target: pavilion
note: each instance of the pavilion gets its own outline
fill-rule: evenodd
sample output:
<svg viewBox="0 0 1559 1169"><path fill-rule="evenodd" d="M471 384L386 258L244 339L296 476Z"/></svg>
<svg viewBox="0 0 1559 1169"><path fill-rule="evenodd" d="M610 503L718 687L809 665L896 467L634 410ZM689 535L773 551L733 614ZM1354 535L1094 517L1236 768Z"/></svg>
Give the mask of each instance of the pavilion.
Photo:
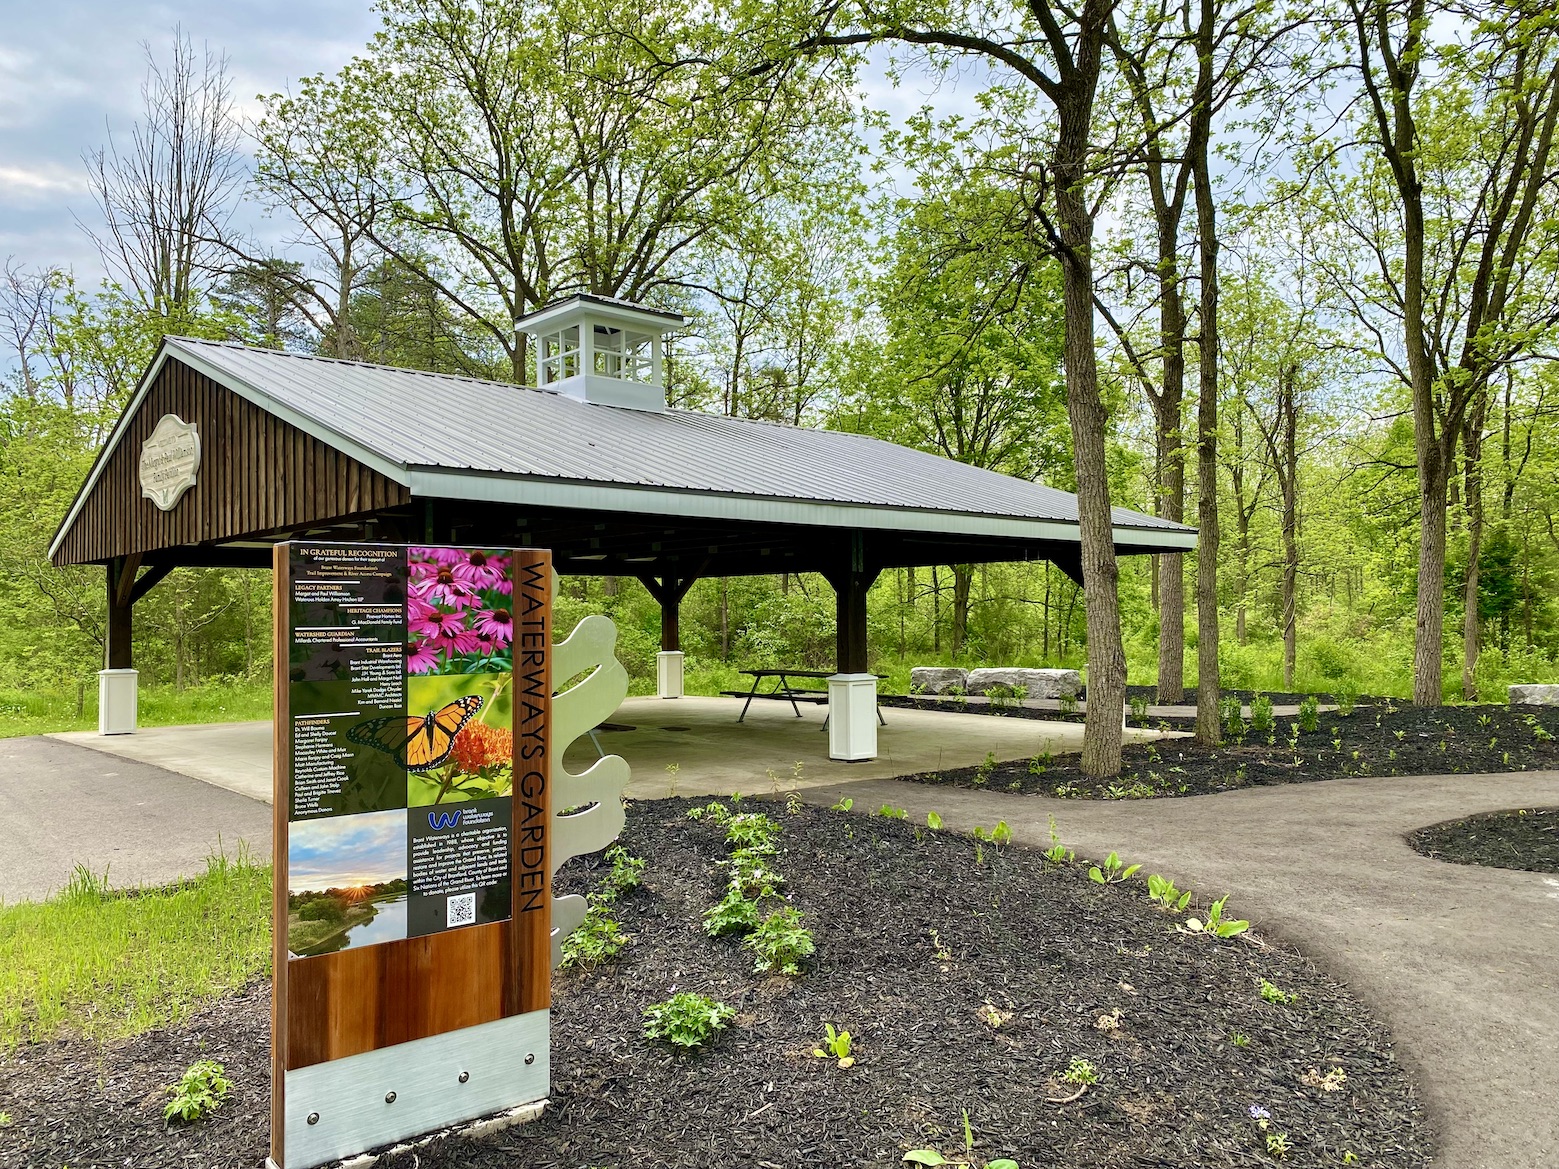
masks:
<svg viewBox="0 0 1559 1169"><path fill-rule="evenodd" d="M704 577L817 572L837 591L837 676L855 683L831 689L837 736L857 758L875 755L875 722L860 715L868 678L866 590L886 567L1048 560L1081 580L1076 496L863 435L732 418L667 407L663 386L664 337L684 323L680 316L580 294L516 322L536 338L537 388L230 344L166 337L95 462L49 549L55 565L105 565L109 623L100 730L134 729L133 605L176 566L268 568L277 541L300 538L551 548L561 574L626 575L641 580L662 607L663 693L680 694L679 603L693 582ZM1193 549L1195 530L1132 510L1114 510L1114 539L1121 556ZM129 703L129 726L113 712Z"/></svg>

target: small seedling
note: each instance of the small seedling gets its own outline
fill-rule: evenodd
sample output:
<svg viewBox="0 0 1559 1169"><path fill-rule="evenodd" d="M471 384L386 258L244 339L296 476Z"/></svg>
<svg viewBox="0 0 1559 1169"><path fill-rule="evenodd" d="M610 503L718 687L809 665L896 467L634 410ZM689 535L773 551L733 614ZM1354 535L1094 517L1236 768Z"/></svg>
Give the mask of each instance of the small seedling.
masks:
<svg viewBox="0 0 1559 1169"><path fill-rule="evenodd" d="M1313 1067L1301 1076L1301 1083L1309 1087L1316 1087L1329 1093L1341 1091L1347 1080L1346 1072L1341 1067L1333 1067L1323 1074Z"/></svg>
<svg viewBox="0 0 1559 1169"><path fill-rule="evenodd" d="M956 1169L977 1169L978 1163L975 1159L973 1133L966 1109L963 1113L964 1145L963 1160L954 1160L933 1149L916 1149L903 1154L902 1161L918 1165L935 1167L950 1166ZM1019 1169L1018 1163L1010 1158L999 1157L984 1162L984 1169Z"/></svg>
<svg viewBox="0 0 1559 1169"><path fill-rule="evenodd" d="M854 1064L851 1035L848 1030L836 1030L832 1023L825 1023L826 1035L821 1047L813 1050L814 1058L835 1058L840 1069L847 1069Z"/></svg>
<svg viewBox="0 0 1559 1169"><path fill-rule="evenodd" d="M1189 904L1191 892L1178 890L1172 879L1153 874L1148 877L1149 898L1162 909L1171 912L1183 912Z"/></svg>
<svg viewBox="0 0 1559 1169"><path fill-rule="evenodd" d="M1215 901L1209 907L1205 921L1192 917L1186 919L1180 929L1188 933L1203 933L1221 939L1228 939L1238 935L1249 929L1250 924L1248 920L1225 919L1223 915L1225 905L1228 899L1227 895Z"/></svg>
<svg viewBox="0 0 1559 1169"><path fill-rule="evenodd" d="M853 806L853 799L847 797L841 799L831 806L831 810L839 812L849 812Z"/></svg>
<svg viewBox="0 0 1559 1169"><path fill-rule="evenodd" d="M690 1051L706 1044L734 1018L734 1008L709 997L690 992L679 992L664 1002L653 1005L644 1011L644 1033L648 1038L665 1042L681 1050Z"/></svg>
<svg viewBox="0 0 1559 1169"><path fill-rule="evenodd" d="M1068 1068L1060 1077L1063 1082L1076 1086L1086 1086L1098 1083L1100 1078L1098 1071L1089 1060L1075 1056L1071 1061Z"/></svg>
<svg viewBox="0 0 1559 1169"><path fill-rule="evenodd" d="M1248 1035L1237 1031L1230 1034L1230 1040L1233 1046L1242 1049L1248 1047L1250 1040Z"/></svg>
<svg viewBox="0 0 1559 1169"><path fill-rule="evenodd" d="M226 1098L231 1088L231 1083L225 1076L225 1069L220 1062L203 1058L191 1065L177 1083L168 1088L171 1097L164 1110L165 1123L176 1119L186 1122L193 1122L216 1110Z"/></svg>
<svg viewBox="0 0 1559 1169"><path fill-rule="evenodd" d="M937 931L933 928L929 933L935 955L938 960L945 962L952 962L953 956L942 942Z"/></svg>
<svg viewBox="0 0 1559 1169"><path fill-rule="evenodd" d="M1003 821L999 821L994 829L986 829L977 825L973 830L973 834L977 841L981 841L992 844L998 847L1004 847L1011 842L1012 837L1010 827Z"/></svg>
<svg viewBox="0 0 1559 1169"><path fill-rule="evenodd" d="M994 752L988 752L981 764L977 766L972 782L977 786L984 786L988 783L997 765L997 760Z"/></svg>
<svg viewBox="0 0 1559 1169"><path fill-rule="evenodd" d="M927 812L927 827L933 830L941 830L943 826L943 819L936 811Z"/></svg>
<svg viewBox="0 0 1559 1169"><path fill-rule="evenodd" d="M1124 866L1117 852L1112 851L1102 865L1091 866L1088 874L1091 881L1102 885L1125 882L1143 866L1139 864Z"/></svg>
<svg viewBox="0 0 1559 1169"><path fill-rule="evenodd" d="M1289 1150L1289 1146L1286 1134L1275 1132L1268 1132L1265 1137L1266 1148L1269 1155L1276 1160L1280 1160L1284 1158Z"/></svg>
<svg viewBox="0 0 1559 1169"><path fill-rule="evenodd" d="M1261 979L1259 992L1261 998L1270 1003L1285 1005L1295 1002L1299 997L1298 993L1284 991L1275 984L1265 979Z"/></svg>
<svg viewBox="0 0 1559 1169"><path fill-rule="evenodd" d="M895 807L888 803L884 803L878 810L878 814L885 818L898 819L902 820L907 818L907 810L902 808Z"/></svg>
<svg viewBox="0 0 1559 1169"><path fill-rule="evenodd" d="M1042 853L1047 862L1057 865L1071 863L1074 859L1074 852L1061 844L1055 819L1052 813L1048 818L1048 823L1050 847Z"/></svg>
<svg viewBox="0 0 1559 1169"><path fill-rule="evenodd" d="M1010 1021L1013 1016L1012 1011L1003 1011L987 1000L979 1010L980 1017L993 1029L998 1029L1006 1023Z"/></svg>

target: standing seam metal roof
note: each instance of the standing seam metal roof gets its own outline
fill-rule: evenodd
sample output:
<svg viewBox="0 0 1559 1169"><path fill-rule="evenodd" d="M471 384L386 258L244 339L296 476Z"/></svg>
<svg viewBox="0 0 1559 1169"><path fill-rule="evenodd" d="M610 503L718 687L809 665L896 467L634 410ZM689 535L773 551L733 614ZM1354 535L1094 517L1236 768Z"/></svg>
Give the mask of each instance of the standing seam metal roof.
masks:
<svg viewBox="0 0 1559 1169"><path fill-rule="evenodd" d="M868 436L672 409L659 413L583 402L549 390L210 341L168 337L169 354L229 375L274 403L402 468L426 468L635 487L1077 523L1076 497L1069 493ZM1114 526L1194 536L1194 529L1118 507L1113 512Z"/></svg>

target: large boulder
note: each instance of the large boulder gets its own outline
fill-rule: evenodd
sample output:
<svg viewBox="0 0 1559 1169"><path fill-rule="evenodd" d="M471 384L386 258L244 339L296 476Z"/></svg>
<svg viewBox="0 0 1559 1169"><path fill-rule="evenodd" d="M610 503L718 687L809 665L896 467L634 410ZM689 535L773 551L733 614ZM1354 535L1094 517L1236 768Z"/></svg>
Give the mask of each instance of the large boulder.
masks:
<svg viewBox="0 0 1559 1169"><path fill-rule="evenodd" d="M1078 695L1083 687L1079 671L1066 669L1008 668L979 668L969 672L966 687L968 694L986 694L992 686L1000 685L1021 693L1024 697L1053 699Z"/></svg>
<svg viewBox="0 0 1559 1169"><path fill-rule="evenodd" d="M1549 684L1519 684L1509 686L1508 700L1511 705L1559 706L1559 685Z"/></svg>
<svg viewBox="0 0 1559 1169"><path fill-rule="evenodd" d="M935 695L947 694L954 687L966 689L969 672L965 669L956 667L914 667L911 671L911 685L914 692Z"/></svg>

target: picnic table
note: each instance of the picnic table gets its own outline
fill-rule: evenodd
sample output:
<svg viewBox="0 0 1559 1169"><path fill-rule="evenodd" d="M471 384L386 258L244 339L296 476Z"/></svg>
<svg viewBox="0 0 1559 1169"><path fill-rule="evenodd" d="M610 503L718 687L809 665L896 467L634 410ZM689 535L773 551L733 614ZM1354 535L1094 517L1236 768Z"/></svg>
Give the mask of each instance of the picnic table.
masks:
<svg viewBox="0 0 1559 1169"><path fill-rule="evenodd" d="M789 700L797 718L801 717L797 703L803 701L826 706L829 700L826 691L794 686L790 679L826 679L838 671L791 668L774 668L770 669L747 669L739 672L754 678L750 691L723 691L725 695L747 699L737 722L743 722L754 698ZM775 680L774 690L760 692L759 686L766 678ZM879 706L877 716L880 724L886 725Z"/></svg>

